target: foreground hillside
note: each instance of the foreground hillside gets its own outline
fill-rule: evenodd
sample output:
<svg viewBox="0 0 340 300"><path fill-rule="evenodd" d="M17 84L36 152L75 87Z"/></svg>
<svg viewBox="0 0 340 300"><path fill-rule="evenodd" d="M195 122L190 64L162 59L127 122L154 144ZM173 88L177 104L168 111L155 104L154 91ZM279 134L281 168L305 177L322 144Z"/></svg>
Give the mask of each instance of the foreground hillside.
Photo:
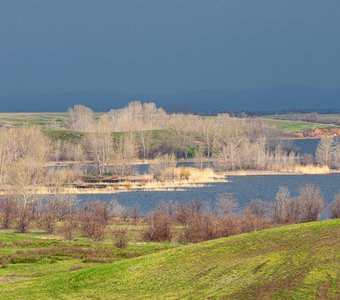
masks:
<svg viewBox="0 0 340 300"><path fill-rule="evenodd" d="M196 244L159 252L155 254L125 260L114 263L57 275L1 284L0 291L2 299L148 299L176 299L180 298L199 299L215 298L232 299L340 299L340 220L333 220L288 226Z"/></svg>

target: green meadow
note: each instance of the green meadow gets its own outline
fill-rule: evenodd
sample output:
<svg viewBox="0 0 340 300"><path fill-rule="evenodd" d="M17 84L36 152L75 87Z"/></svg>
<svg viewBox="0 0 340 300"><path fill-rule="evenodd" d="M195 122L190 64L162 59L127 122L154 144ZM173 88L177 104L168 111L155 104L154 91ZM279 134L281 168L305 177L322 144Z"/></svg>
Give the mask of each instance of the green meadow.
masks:
<svg viewBox="0 0 340 300"><path fill-rule="evenodd" d="M77 250L64 251L46 252L44 257L43 249L63 247L75 248L82 253L82 248L91 247L86 241L63 242L36 236L32 237L5 233L0 235L3 256L17 256L17 261L1 268L0 299L340 299L340 220L328 220L280 227L196 244L184 245L171 249L162 249L146 244L128 246L125 251L108 245L110 255L102 254L105 258L112 257L113 262L86 260L86 255L77 257ZM20 256L26 257L28 249L37 255L36 260L30 261L20 260Z"/></svg>

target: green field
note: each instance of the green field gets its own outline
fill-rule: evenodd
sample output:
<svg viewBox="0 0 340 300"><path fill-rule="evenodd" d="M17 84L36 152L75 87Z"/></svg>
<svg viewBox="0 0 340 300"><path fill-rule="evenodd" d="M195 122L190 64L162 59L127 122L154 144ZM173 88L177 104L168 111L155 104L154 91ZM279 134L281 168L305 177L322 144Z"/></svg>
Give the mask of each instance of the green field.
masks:
<svg viewBox="0 0 340 300"><path fill-rule="evenodd" d="M5 269L9 277L16 273L19 278L17 282L3 282L0 286L1 299L209 299L340 299L340 220L332 220L294 225L277 228L170 249L144 256L120 260L116 262L97 265L80 270L69 271L70 265L82 263L78 261L65 263L66 267L58 266L58 262L49 262L49 271L36 270L36 277L25 278L19 270L39 268L39 261L34 264L19 263L10 270L11 265ZM10 243L12 238L2 234L3 244ZM41 264L46 266L46 261Z"/></svg>
<svg viewBox="0 0 340 300"><path fill-rule="evenodd" d="M333 124L315 123L311 122L297 121L284 120L270 119L265 118L264 120L270 125L277 127L278 129L283 131L287 133L293 132L304 131L310 131L319 128L331 128L338 127L337 125Z"/></svg>
<svg viewBox="0 0 340 300"><path fill-rule="evenodd" d="M44 127L64 127L66 115L65 113L0 113L0 122L4 126L13 127L25 125L36 125Z"/></svg>

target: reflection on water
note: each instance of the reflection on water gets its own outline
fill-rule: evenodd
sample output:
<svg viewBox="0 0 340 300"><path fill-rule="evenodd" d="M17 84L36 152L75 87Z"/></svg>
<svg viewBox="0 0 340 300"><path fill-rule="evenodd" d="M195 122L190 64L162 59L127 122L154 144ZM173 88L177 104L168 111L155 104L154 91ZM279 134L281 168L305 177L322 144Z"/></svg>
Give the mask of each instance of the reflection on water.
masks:
<svg viewBox="0 0 340 300"><path fill-rule="evenodd" d="M295 140L282 140L292 144L292 146L300 155L307 154L315 155L316 150L318 144L320 140L318 139L299 139ZM149 164L143 164L139 165L136 165L134 168L136 173L143 174L147 173L149 168ZM69 169L73 169L80 168L75 165L69 165L67 166L54 166L49 168L54 169L56 169L54 170L69 168ZM193 162L179 162L178 161L177 166L184 166L191 167L195 165ZM88 165L90 166L87 166L87 173L91 174L96 172L96 166L92 165ZM210 163L205 163L203 167L212 167L214 166Z"/></svg>
<svg viewBox="0 0 340 300"><path fill-rule="evenodd" d="M282 140L289 144L291 143L294 150L298 152L300 155L307 154L315 155L316 150L318 144L320 140L318 139L297 139L295 140ZM142 164L138 165L135 165L134 169L136 173L141 174L146 174L149 168L149 164ZM67 166L54 166L49 168L53 169L58 170L67 168L72 169L80 168L76 165L69 165ZM178 162L176 166L183 166L192 167L196 165L192 162ZM96 165L88 165L86 172L89 174L96 172ZM213 168L213 163L205 163L203 166L204 168L209 167Z"/></svg>
<svg viewBox="0 0 340 300"><path fill-rule="evenodd" d="M306 139L304 140L294 140L293 143L294 147L298 153L302 155L304 154L308 154L315 155L318 144L320 140L318 139L309 139L311 140Z"/></svg>

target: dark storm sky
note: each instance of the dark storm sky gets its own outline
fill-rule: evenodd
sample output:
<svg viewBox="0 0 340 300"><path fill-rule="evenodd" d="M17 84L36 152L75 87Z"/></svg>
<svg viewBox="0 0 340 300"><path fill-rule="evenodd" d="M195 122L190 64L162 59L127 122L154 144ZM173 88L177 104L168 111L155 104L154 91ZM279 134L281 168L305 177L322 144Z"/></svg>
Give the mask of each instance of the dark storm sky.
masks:
<svg viewBox="0 0 340 300"><path fill-rule="evenodd" d="M340 86L340 0L332 0L149 0L0 0L0 96L30 93L48 93L78 91L127 92L145 92L162 93L201 90L239 90L267 86L298 85L327 88Z"/></svg>

